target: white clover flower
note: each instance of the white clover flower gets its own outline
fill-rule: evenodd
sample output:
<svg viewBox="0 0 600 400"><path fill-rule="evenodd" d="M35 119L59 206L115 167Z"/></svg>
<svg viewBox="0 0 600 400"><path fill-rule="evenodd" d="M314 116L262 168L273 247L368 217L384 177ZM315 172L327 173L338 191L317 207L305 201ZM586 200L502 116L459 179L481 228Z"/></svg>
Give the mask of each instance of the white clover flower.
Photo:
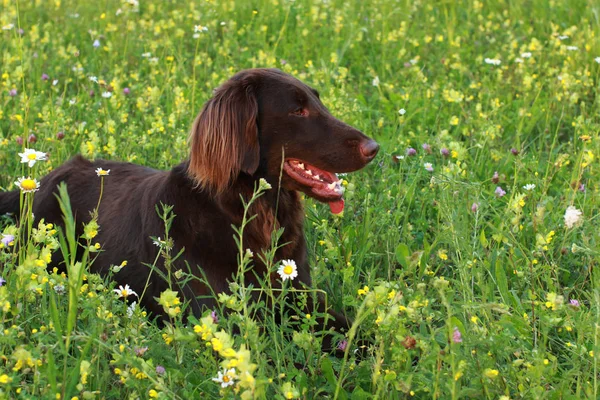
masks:
<svg viewBox="0 0 600 400"><path fill-rule="evenodd" d="M222 388L226 388L227 387L235 384L236 375L235 370L234 368L230 369L224 369L223 371L219 371L217 377L211 379L215 382L216 382L220 384Z"/></svg>
<svg viewBox="0 0 600 400"><path fill-rule="evenodd" d="M524 190L531 191L535 189L536 185L534 184L526 184L523 188Z"/></svg>
<svg viewBox="0 0 600 400"><path fill-rule="evenodd" d="M525 53L521 53L521 57L524 58L529 58L533 55L532 54L531 52L523 52Z"/></svg>
<svg viewBox="0 0 600 400"><path fill-rule="evenodd" d="M569 51L576 51L580 49L576 46L568 46L565 48Z"/></svg>
<svg viewBox="0 0 600 400"><path fill-rule="evenodd" d="M76 99L74 98L70 100L69 99L69 104L72 105L76 104Z"/></svg>
<svg viewBox="0 0 600 400"><path fill-rule="evenodd" d="M98 78L95 76L91 76L90 75L89 80L95 83L98 83Z"/></svg>
<svg viewBox="0 0 600 400"><path fill-rule="evenodd" d="M497 59L485 58L484 62L487 64L493 65L497 65L496 66L501 64L501 60Z"/></svg>
<svg viewBox="0 0 600 400"><path fill-rule="evenodd" d="M428 163L424 163L424 168L429 172L433 172L433 167L432 163L426 162Z"/></svg>
<svg viewBox="0 0 600 400"><path fill-rule="evenodd" d="M565 225L569 229L578 224L581 222L582 212L575 207L574 206L570 206L566 209L564 217Z"/></svg>
<svg viewBox="0 0 600 400"><path fill-rule="evenodd" d="M398 111L399 115L401 115L402 116L406 114L406 110L402 108Z"/></svg>
<svg viewBox="0 0 600 400"><path fill-rule="evenodd" d="M517 57L515 60L516 63L522 63L525 61L521 58Z"/></svg>
<svg viewBox="0 0 600 400"><path fill-rule="evenodd" d="M372 80L372 86L378 87L380 85L380 81L378 76L374 76L376 77Z"/></svg>
<svg viewBox="0 0 600 400"><path fill-rule="evenodd" d="M43 161L47 160L47 156L46 153L41 152L26 148L23 153L18 153L18 154L21 158L21 163L27 163L30 168L34 166L37 161Z"/></svg>
<svg viewBox="0 0 600 400"><path fill-rule="evenodd" d="M282 260L279 268L277 272L284 281L288 279L292 280L298 276L297 266L296 265L295 261L291 260Z"/></svg>
<svg viewBox="0 0 600 400"><path fill-rule="evenodd" d="M10 30L14 28L14 24L7 24L9 25L4 25L2 28L2 30Z"/></svg>
<svg viewBox="0 0 600 400"><path fill-rule="evenodd" d="M112 97L112 92L110 92L106 91L108 92L103 92L102 95L103 98L108 98Z"/></svg>
<svg viewBox="0 0 600 400"><path fill-rule="evenodd" d="M147 53L142 53L142 55L141 56L145 58L149 58L153 55L152 54L151 52L145 52Z"/></svg>
<svg viewBox="0 0 600 400"><path fill-rule="evenodd" d="M127 284L123 287L121 284L118 289L113 289L113 291L117 294L119 298L126 298L131 295L138 297L138 294L130 288L128 284Z"/></svg>
<svg viewBox="0 0 600 400"><path fill-rule="evenodd" d="M558 39L562 41L563 40L565 40L569 38L569 36L565 35L561 35L557 37L559 38Z"/></svg>
<svg viewBox="0 0 600 400"><path fill-rule="evenodd" d="M600 64L600 56L595 58L594 57L594 61L599 64Z"/></svg>

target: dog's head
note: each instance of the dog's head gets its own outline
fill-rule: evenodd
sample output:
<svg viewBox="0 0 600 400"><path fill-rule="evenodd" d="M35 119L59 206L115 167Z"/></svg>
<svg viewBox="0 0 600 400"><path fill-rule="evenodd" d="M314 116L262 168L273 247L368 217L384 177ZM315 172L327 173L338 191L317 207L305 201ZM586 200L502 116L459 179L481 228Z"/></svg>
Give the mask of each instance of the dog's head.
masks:
<svg viewBox="0 0 600 400"><path fill-rule="evenodd" d="M273 184L277 184L283 164L282 186L291 190L299 190L320 201L329 203L334 214L343 210L343 189L336 173L355 171L363 167L375 157L379 148L377 143L359 131L333 117L321 102L317 91L289 75L275 69L252 69L240 72L217 89L195 121L191 134L191 151L189 173L201 187L217 194L222 192L241 174L265 178Z"/></svg>

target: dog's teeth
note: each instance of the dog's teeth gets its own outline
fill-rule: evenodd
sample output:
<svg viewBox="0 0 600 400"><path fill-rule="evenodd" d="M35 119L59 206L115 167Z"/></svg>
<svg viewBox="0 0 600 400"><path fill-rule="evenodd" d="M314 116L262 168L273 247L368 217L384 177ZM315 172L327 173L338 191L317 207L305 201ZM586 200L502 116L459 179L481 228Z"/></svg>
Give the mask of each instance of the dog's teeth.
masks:
<svg viewBox="0 0 600 400"><path fill-rule="evenodd" d="M305 168L303 163L297 163L297 165L300 169L304 169Z"/></svg>
<svg viewBox="0 0 600 400"><path fill-rule="evenodd" d="M311 171L307 169L306 172L307 174L312 176L312 171Z"/></svg>
<svg viewBox="0 0 600 400"><path fill-rule="evenodd" d="M333 182L328 185L326 186L330 189L333 190L335 189L337 185L336 182Z"/></svg>
<svg viewBox="0 0 600 400"><path fill-rule="evenodd" d="M313 179L317 180L321 180L319 175L315 175L314 177L313 175Z"/></svg>

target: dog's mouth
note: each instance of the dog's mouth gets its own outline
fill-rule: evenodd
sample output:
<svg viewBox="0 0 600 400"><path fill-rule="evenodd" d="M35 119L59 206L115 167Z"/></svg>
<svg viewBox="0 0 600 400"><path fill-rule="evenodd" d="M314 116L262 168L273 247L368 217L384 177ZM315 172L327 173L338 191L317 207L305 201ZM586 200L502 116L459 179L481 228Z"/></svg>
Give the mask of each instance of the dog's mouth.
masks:
<svg viewBox="0 0 600 400"><path fill-rule="evenodd" d="M344 202L343 198L344 188L335 173L329 172L318 168L304 161L296 159L286 159L283 167L287 175L302 186L305 192L320 201L328 203L332 213L337 214L341 213L344 208Z"/></svg>

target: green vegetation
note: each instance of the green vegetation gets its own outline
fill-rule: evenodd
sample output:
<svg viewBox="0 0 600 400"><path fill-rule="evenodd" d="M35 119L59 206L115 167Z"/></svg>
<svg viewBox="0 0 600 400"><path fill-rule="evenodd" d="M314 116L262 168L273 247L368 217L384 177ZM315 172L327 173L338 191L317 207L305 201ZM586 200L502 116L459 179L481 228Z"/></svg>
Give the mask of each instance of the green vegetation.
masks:
<svg viewBox="0 0 600 400"><path fill-rule="evenodd" d="M168 290L159 300L172 319L166 327L157 326L139 309L122 301L128 290L87 272L96 247L94 224L86 228L87 256L81 263L71 258L75 244L67 197L62 199L69 223L62 233L43 223L34 227L29 209L33 193L24 193L20 227L7 217L0 219L0 398L48 399L155 398L317 398L358 399L377 398L596 399L600 397L599 161L600 157L600 8L594 0L464 1L353 0L149 1L4 0L0 13L0 186L10 191L21 177L39 178L74 155L130 161L166 170L187 156L187 131L212 89L244 67L277 67L316 87L332 113L376 139L383 146L376 160L362 171L345 176L346 208L343 216L332 216L327 206L306 198L306 228L316 288L326 291L329 304L356 320L343 358L322 354L315 315L288 314L280 325L265 303L249 304L249 289L235 282L232 295L219 297L221 308L199 321L181 322L186 307ZM58 251L66 255L69 276L46 270L46 265ZM30 167L16 155L29 147L50 156ZM287 293L264 287L265 295L284 303ZM357 360L356 343L369 343ZM34 188L32 180L20 180L22 188ZM251 266L251 258L241 256L243 269ZM164 257L171 257L167 243L161 242Z"/></svg>

